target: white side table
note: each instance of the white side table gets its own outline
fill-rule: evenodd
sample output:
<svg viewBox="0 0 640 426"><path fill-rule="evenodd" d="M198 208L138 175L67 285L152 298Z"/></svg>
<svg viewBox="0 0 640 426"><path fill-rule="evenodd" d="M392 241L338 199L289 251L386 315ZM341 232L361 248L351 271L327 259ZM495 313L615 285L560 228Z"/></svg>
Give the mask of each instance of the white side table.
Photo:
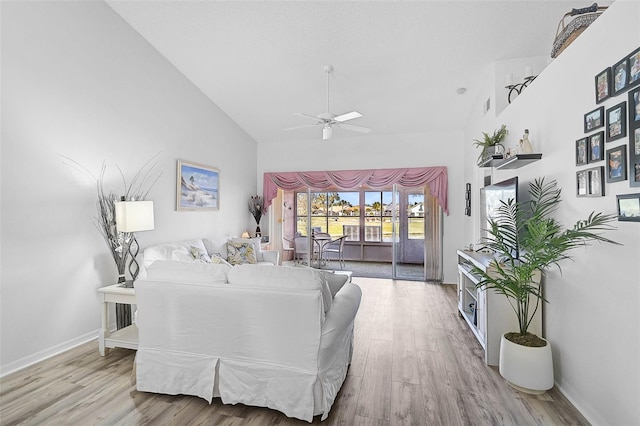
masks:
<svg viewBox="0 0 640 426"><path fill-rule="evenodd" d="M118 284L104 287L98 289L99 295L102 302L102 325L99 336L99 351L101 356L105 356L108 348L113 348L118 347L132 349L136 350L138 346L138 331L137 326L133 324L112 333L108 331L108 303L116 303L136 305L136 298L134 288L125 288Z"/></svg>

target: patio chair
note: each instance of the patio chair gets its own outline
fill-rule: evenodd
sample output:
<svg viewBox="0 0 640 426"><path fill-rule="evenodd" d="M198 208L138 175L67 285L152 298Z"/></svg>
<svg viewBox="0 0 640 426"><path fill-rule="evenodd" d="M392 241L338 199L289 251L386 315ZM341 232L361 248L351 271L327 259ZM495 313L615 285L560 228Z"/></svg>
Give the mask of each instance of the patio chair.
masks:
<svg viewBox="0 0 640 426"><path fill-rule="evenodd" d="M346 241L346 236L341 236L331 241L324 246L322 253L326 261L331 260L328 255L333 254L337 255L337 259L339 262L341 270L345 265L343 255L344 245L345 239Z"/></svg>
<svg viewBox="0 0 640 426"><path fill-rule="evenodd" d="M304 236L295 236L294 239L294 263L298 263L301 261L305 262L308 256L308 237ZM309 267L313 263L314 253L312 253L309 262Z"/></svg>

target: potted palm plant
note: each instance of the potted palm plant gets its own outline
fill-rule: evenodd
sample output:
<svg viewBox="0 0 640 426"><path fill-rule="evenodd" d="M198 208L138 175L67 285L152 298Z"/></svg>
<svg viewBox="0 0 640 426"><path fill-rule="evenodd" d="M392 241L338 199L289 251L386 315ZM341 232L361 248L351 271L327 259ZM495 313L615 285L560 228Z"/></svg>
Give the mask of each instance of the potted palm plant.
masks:
<svg viewBox="0 0 640 426"><path fill-rule="evenodd" d="M601 235L603 231L614 229L609 223L616 219L615 215L592 212L587 219L577 221L571 229L564 229L558 221L552 217L561 202L561 190L555 181L546 183L543 177L529 183L530 200L517 202L512 199L501 203L495 215L488 220L487 236L483 238L483 244L495 253L495 259L486 271L475 267L473 272L479 277L478 288L491 289L507 298L517 318L519 329L502 335L500 351L500 373L514 387L532 393L542 393L554 386L550 344L544 339L528 331L531 321L543 302L547 302L544 296L541 276L554 265L560 269L559 261L570 258L569 251L593 241L619 244Z"/></svg>
<svg viewBox="0 0 640 426"><path fill-rule="evenodd" d="M477 160L477 164L480 165L494 154L498 154L504 152L504 147L501 143L509 132L504 124L499 129L495 130L492 135L482 131L483 137L481 140L477 139L474 140L474 146L482 148L482 150Z"/></svg>

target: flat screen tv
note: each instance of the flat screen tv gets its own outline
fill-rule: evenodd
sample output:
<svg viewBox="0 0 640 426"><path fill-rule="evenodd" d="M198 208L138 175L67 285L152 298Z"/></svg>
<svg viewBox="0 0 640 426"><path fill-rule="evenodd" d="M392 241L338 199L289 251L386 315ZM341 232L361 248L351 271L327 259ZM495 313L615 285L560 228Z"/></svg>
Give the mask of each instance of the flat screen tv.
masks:
<svg viewBox="0 0 640 426"><path fill-rule="evenodd" d="M518 202L518 176L481 188L480 197L481 206L480 211L481 220L480 231L481 238L485 239L488 235L487 230L489 227L489 219L494 217L501 201L507 202L510 198Z"/></svg>

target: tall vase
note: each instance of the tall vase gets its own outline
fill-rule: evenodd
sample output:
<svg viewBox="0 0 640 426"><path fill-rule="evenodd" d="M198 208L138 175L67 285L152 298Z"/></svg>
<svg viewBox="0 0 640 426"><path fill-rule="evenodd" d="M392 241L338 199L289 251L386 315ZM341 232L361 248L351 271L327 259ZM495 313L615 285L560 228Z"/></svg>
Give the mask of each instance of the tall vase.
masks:
<svg viewBox="0 0 640 426"><path fill-rule="evenodd" d="M131 305L125 304L115 303L116 319L116 327L118 330L126 327L132 324L131 317ZM126 253L123 259L118 259L116 263L118 271L118 284L123 285L123 287L126 282L126 278L125 274L126 268Z"/></svg>
<svg viewBox="0 0 640 426"><path fill-rule="evenodd" d="M257 237L261 237L261 230L259 225L258 224L256 228L255 235Z"/></svg>

